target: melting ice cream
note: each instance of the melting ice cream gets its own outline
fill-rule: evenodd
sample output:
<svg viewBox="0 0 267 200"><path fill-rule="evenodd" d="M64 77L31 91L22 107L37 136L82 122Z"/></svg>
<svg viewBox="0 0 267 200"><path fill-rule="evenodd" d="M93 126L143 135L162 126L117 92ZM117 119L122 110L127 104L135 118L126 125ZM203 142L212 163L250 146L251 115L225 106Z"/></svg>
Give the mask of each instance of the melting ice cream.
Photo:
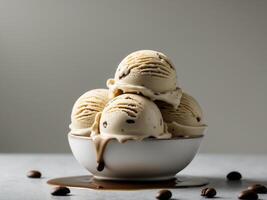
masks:
<svg viewBox="0 0 267 200"><path fill-rule="evenodd" d="M144 97L134 94L123 94L111 100L108 103L102 112L103 113L98 115L93 128L92 134L92 138L96 145L97 155L97 159L98 163L103 162L103 156L104 150L108 141L112 139L116 139L120 142L125 142L128 140L141 140L150 137L159 138L157 139L171 138L171 134L167 132L167 128L164 122L160 111L156 104Z"/></svg>
<svg viewBox="0 0 267 200"><path fill-rule="evenodd" d="M105 168L104 154L106 146L110 140L114 139L122 143L128 140L134 140L138 141L147 138L152 137L156 139L166 139L179 136L193 136L203 134L206 127L203 121L203 115L201 107L195 99L186 93L182 93L177 81L176 71L174 65L167 56L160 52L149 50L142 50L131 53L122 60L117 68L114 78L107 81L107 85L109 89L95 89L87 92L77 99L73 107L71 117L70 134L85 136L91 138L95 145L98 165L96 170L101 171Z"/></svg>

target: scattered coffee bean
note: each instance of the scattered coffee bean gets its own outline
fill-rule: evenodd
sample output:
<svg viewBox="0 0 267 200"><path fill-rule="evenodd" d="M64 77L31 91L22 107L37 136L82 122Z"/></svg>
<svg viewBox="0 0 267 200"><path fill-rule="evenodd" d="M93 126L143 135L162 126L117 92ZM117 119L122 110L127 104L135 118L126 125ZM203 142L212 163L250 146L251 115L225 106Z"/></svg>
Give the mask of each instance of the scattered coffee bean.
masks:
<svg viewBox="0 0 267 200"><path fill-rule="evenodd" d="M29 170L31 171L27 172L27 177L30 178L41 178L41 172L40 172L36 170Z"/></svg>
<svg viewBox="0 0 267 200"><path fill-rule="evenodd" d="M97 169L99 171L103 171L105 167L105 163L102 161L101 160L98 164Z"/></svg>
<svg viewBox="0 0 267 200"><path fill-rule="evenodd" d="M234 181L241 180L242 176L239 172L235 171L233 171L227 174L227 179L230 181Z"/></svg>
<svg viewBox="0 0 267 200"><path fill-rule="evenodd" d="M51 195L56 196L66 196L70 193L70 189L66 187L59 186L54 188L53 189L51 193Z"/></svg>
<svg viewBox="0 0 267 200"><path fill-rule="evenodd" d="M204 188L201 192L201 196L203 196L207 198L213 198L217 193L215 189L213 188Z"/></svg>
<svg viewBox="0 0 267 200"><path fill-rule="evenodd" d="M248 200L258 200L258 196L257 193L252 190L245 190L241 192L238 196L239 199Z"/></svg>
<svg viewBox="0 0 267 200"><path fill-rule="evenodd" d="M136 123L135 122L135 121L131 119L127 119L126 122L130 124Z"/></svg>
<svg viewBox="0 0 267 200"><path fill-rule="evenodd" d="M172 195L171 191L167 190L160 190L157 194L156 198L160 200L169 200L172 196Z"/></svg>
<svg viewBox="0 0 267 200"><path fill-rule="evenodd" d="M267 192L267 188L263 185L259 184L255 184L248 187L249 190L253 190L255 192L259 194L266 194Z"/></svg>

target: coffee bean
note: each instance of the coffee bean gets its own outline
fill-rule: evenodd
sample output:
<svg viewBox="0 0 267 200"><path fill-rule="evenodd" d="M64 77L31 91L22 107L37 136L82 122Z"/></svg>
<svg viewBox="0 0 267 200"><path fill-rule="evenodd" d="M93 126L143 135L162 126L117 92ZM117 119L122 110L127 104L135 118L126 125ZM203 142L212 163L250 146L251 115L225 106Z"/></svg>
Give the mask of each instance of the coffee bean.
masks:
<svg viewBox="0 0 267 200"><path fill-rule="evenodd" d="M99 171L103 171L105 167L105 163L102 161L101 160L98 164L97 169Z"/></svg>
<svg viewBox="0 0 267 200"><path fill-rule="evenodd" d="M201 196L203 196L207 198L213 198L217 193L215 189L213 188L204 188L201 192Z"/></svg>
<svg viewBox="0 0 267 200"><path fill-rule="evenodd" d="M245 190L241 192L238 196L239 199L248 200L257 200L258 198L258 197L257 193L252 190Z"/></svg>
<svg viewBox="0 0 267 200"><path fill-rule="evenodd" d="M172 196L172 195L171 191L167 190L160 190L157 194L156 198L160 200L169 200Z"/></svg>
<svg viewBox="0 0 267 200"><path fill-rule="evenodd" d="M29 170L31 171L27 172L27 177L30 178L41 178L41 172L40 172L36 170Z"/></svg>
<svg viewBox="0 0 267 200"><path fill-rule="evenodd" d="M263 185L259 184L255 184L248 187L249 190L253 190L255 192L259 194L266 194L267 192L267 188Z"/></svg>
<svg viewBox="0 0 267 200"><path fill-rule="evenodd" d="M53 188L53 191L52 189L51 195L56 196L66 196L70 193L70 189L66 187L60 186Z"/></svg>
<svg viewBox="0 0 267 200"><path fill-rule="evenodd" d="M227 174L227 179L230 181L236 181L241 179L242 177L242 176L239 172L235 171L233 171Z"/></svg>

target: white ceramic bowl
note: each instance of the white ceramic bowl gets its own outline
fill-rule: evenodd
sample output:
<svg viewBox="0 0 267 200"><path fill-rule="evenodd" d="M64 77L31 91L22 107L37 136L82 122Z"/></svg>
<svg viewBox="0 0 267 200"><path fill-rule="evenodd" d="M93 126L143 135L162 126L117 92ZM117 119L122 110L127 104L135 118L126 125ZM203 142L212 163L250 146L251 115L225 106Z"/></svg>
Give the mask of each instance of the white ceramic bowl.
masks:
<svg viewBox="0 0 267 200"><path fill-rule="evenodd" d="M94 178L110 180L161 180L170 179L187 166L192 160L196 154L203 136L188 138L164 139L159 140L157 139L146 139L142 141L137 141L131 140L124 143L119 143L116 139L109 142L104 153L105 169L100 172L96 170L97 165L96 160L96 152L94 144L89 137L77 136L70 134L68 136L70 146L73 153L78 162L90 172L96 177Z"/></svg>

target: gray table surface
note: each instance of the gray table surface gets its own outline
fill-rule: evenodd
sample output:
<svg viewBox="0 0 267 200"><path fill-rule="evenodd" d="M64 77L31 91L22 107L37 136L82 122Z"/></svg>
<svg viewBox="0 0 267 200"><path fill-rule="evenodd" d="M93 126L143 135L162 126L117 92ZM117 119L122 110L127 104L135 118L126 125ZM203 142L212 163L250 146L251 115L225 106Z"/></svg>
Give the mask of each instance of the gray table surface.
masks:
<svg viewBox="0 0 267 200"><path fill-rule="evenodd" d="M154 200L158 189L149 190L127 191L103 191L71 189L71 195L66 197L56 197L50 195L51 186L47 185L46 181L51 178L66 176L85 175L89 173L82 168L70 154L0 154L0 200L27 199L59 199L63 200L82 199L88 199L105 200L103 199L116 200L122 199L124 200L149 199ZM225 155L203 154L199 154L187 168L180 173L182 175L188 175L198 177L207 177L210 182L209 186L217 188L217 197L221 199L236 199L240 191L253 183L262 183L267 185L267 156L263 155ZM199 188L175 189L171 189L173 195L173 199L203 199L200 195L201 187ZM243 176L243 181L236 183L230 183L226 181L225 177L228 172L233 170L237 170L241 172ZM37 169L41 171L43 175L43 179L30 179L26 177L26 172L31 169ZM260 195L260 199L267 199L267 194L265 195Z"/></svg>

